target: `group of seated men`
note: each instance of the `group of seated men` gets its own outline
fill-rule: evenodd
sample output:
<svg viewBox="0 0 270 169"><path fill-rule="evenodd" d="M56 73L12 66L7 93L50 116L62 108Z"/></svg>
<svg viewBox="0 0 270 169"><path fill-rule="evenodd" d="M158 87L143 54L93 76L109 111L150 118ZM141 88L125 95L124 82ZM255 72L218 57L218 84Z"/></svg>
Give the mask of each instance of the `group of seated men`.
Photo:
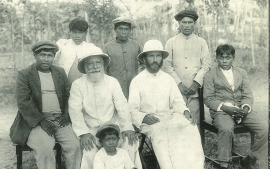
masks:
<svg viewBox="0 0 270 169"><path fill-rule="evenodd" d="M211 70L207 68L203 70L207 75L193 80L175 78L175 74L183 70L174 64L183 60L177 59L177 52L182 53L175 45L178 38L184 37L179 44L186 40L194 38L192 32L188 29L183 29L181 33L167 42L165 51L161 42L157 40L150 40L145 43L142 52L139 44L135 41L123 40L122 34L130 30L130 19L124 18L118 18L114 21L117 40L106 44L103 50L92 44L82 41L86 34L87 22L77 19L70 22L71 40L62 40L57 44L50 41L41 41L31 46L36 62L28 67L18 72L16 93L17 97L18 113L11 127L10 134L12 142L32 148L39 169L55 169L55 159L53 148L57 141L63 149L67 169L123 169L142 168L141 162L138 152L139 140L134 130L135 126L150 139L161 169L204 169L204 155L197 125L198 119L197 107L187 106L196 100L185 95L196 95L198 87L204 85L204 103L209 107L213 123L218 129L218 157L221 168L228 168L231 160L231 151L234 125L239 123L250 128L255 134L255 141L248 156L241 161L240 166L247 169L262 168L259 160L267 157L267 121L262 119L260 115L252 109L253 97L246 72L242 69L232 66L235 55L235 49L229 44L217 46L216 53L217 67ZM198 17L194 11L185 10L177 14L175 18L184 25L194 24ZM126 60L118 60L113 56L120 44L123 54L136 47L136 54L126 56ZM121 68L126 69L131 68L138 75L124 75L126 79L113 77ZM139 66L134 66L139 60L145 68L140 70ZM190 64L197 68L199 58ZM128 63L134 67L128 67L123 63L119 64L118 61ZM193 55L200 50L194 50ZM186 36L185 31L190 33ZM126 83L127 78L131 81ZM190 88L185 87L189 84Z"/></svg>

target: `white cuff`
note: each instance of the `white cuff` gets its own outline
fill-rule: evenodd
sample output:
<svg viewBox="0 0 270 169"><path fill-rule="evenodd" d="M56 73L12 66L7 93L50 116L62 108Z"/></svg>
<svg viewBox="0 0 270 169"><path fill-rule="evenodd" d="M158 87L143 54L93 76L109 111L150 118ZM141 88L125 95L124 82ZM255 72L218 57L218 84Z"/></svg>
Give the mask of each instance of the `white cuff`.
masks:
<svg viewBox="0 0 270 169"><path fill-rule="evenodd" d="M223 101L218 107L217 110L217 112L222 111L221 108L224 103Z"/></svg>
<svg viewBox="0 0 270 169"><path fill-rule="evenodd" d="M245 106L248 106L249 108L248 114L249 113L251 112L251 106L248 104L244 104L241 106L242 110Z"/></svg>

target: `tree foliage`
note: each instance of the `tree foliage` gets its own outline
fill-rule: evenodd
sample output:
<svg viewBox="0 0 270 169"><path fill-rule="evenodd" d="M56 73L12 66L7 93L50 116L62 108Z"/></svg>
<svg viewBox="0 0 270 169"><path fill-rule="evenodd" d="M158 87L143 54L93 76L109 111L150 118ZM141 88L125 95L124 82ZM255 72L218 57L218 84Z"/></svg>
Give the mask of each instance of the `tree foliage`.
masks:
<svg viewBox="0 0 270 169"><path fill-rule="evenodd" d="M86 3L85 10L87 12L89 20L89 31L91 38L91 42L96 44L97 46L101 46L112 38L113 34L113 27L112 20L116 18L117 16L117 11L118 11L113 2L113 0L85 0Z"/></svg>

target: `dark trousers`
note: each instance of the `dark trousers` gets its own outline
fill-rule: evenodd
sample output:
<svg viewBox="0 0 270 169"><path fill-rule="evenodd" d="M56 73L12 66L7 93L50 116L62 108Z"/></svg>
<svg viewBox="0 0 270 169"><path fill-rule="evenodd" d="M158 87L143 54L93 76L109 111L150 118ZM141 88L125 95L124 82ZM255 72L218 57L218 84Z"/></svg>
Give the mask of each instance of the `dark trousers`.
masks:
<svg viewBox="0 0 270 169"><path fill-rule="evenodd" d="M255 137L254 144L251 148L249 155L252 159L259 160L263 166L267 166L267 164L263 164L263 163L267 163L268 151L268 126L267 119L263 119L257 112L253 111L250 112L250 113L245 116L242 120L241 124L248 127L249 129L255 133ZM213 119L213 125L219 130L217 142L218 146L218 159L221 161L227 162L231 160L232 157L231 152L232 146L232 142L234 134L233 131L235 123L231 116L224 112L213 112L212 111L211 116ZM262 168L264 167L259 167Z"/></svg>

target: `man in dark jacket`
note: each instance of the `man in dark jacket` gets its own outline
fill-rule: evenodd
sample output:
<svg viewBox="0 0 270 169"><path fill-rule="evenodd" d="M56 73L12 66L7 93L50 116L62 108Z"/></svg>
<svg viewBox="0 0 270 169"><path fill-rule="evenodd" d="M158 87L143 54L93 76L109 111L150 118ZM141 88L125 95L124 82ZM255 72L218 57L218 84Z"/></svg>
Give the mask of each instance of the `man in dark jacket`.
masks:
<svg viewBox="0 0 270 169"><path fill-rule="evenodd" d="M56 44L50 41L41 41L32 46L32 49L36 62L25 69L18 72L16 92L17 90L17 96L18 113L11 127L10 132L11 141L22 146L26 144L33 149L37 163L38 169L51 169L55 168L55 157L53 149L56 142L59 142L62 147L63 148L66 160L66 169L79 169L80 167L82 152L79 141L75 135L71 127L68 109L68 102L70 86L67 77L63 68L57 67L52 65L55 54L59 48Z"/></svg>

